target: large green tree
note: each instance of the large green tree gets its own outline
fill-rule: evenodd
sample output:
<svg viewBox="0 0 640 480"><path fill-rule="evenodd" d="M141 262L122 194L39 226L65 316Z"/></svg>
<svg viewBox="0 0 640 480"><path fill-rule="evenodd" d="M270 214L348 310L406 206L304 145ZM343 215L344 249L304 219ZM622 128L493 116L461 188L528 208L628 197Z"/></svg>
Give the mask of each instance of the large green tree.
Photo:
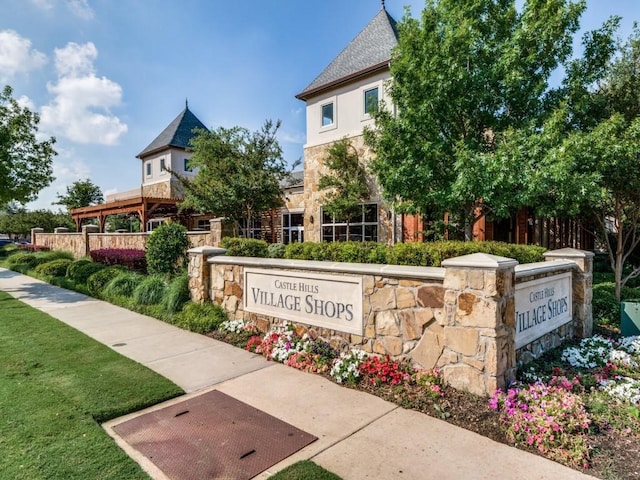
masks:
<svg viewBox="0 0 640 480"><path fill-rule="evenodd" d="M52 137L47 140L38 141L36 137L39 116L26 107L20 106L12 96L12 89L8 85L0 93L0 205L13 200L24 203L35 199L39 191L46 187L53 181L52 158L56 153L53 147L56 140Z"/></svg>
<svg viewBox="0 0 640 480"><path fill-rule="evenodd" d="M92 183L88 178L84 180L78 180L66 187L66 193L62 195L58 193L57 196L58 200L54 204L62 205L66 207L67 211L82 207L100 204L104 202L104 197L100 187Z"/></svg>
<svg viewBox="0 0 640 480"><path fill-rule="evenodd" d="M536 135L512 143L519 144L519 151L538 152L536 160L529 159L529 165L533 167L529 178L536 179L530 183L531 198L535 198L552 214L586 214L595 224L594 233L607 253L615 276L617 299L627 280L640 275L640 259L632 257L640 244L640 31L636 28L627 41L613 48L612 36L618 21L613 18L604 28L587 39L585 51L593 58L592 62L582 60L574 62L570 67L565 81L563 102Z"/></svg>
<svg viewBox="0 0 640 480"><path fill-rule="evenodd" d="M366 169L359 157L357 150L348 139L343 139L332 144L323 163L329 171L320 177L318 188L322 190L329 190L324 197L323 209L341 221L345 221L347 225L346 234L346 239L349 240L349 225L354 218L362 215L362 205L370 196L370 190L367 179Z"/></svg>
<svg viewBox="0 0 640 480"><path fill-rule="evenodd" d="M282 151L276 136L281 121L274 122L267 120L261 129L252 132L243 127L223 128L211 131L200 130L191 141L193 154L189 161L190 167L198 170L195 177L191 179L172 172L184 184L185 196L180 209L192 209L196 212L224 217L234 222L237 228L244 227L243 236L249 236L249 229L255 220L262 213L281 206L284 201L280 182L288 176L287 166L282 156Z"/></svg>
<svg viewBox="0 0 640 480"><path fill-rule="evenodd" d="M464 226L465 237L470 240L473 223L484 214L505 217L514 209L525 205L523 166L508 157L496 154L504 131L539 125L551 106L557 99L549 85L550 75L571 56L573 36L579 26L579 18L585 7L585 1L555 0L528 0L518 9L515 0L427 0L420 19L414 19L407 11L398 26L399 44L392 54L389 93L395 109L383 105L375 115L375 128L365 130L365 138L377 154L371 166L383 189L383 194L400 209L439 215L449 213L458 225Z"/></svg>

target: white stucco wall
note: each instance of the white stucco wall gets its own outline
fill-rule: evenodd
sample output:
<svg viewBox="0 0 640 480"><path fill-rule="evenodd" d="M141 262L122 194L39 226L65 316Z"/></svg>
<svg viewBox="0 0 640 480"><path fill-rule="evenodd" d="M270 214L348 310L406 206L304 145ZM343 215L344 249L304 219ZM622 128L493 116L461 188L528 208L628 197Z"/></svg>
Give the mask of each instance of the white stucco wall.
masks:
<svg viewBox="0 0 640 480"><path fill-rule="evenodd" d="M364 113L364 91L377 87L380 101L384 100L387 105L391 103L386 91L385 82L391 78L388 70L377 74L323 93L308 100L306 109L307 117L307 141L305 148L328 143L338 140L346 136L351 137L361 135L364 126L373 126L373 120ZM334 102L334 124L322 127L322 106Z"/></svg>
<svg viewBox="0 0 640 480"><path fill-rule="evenodd" d="M178 148L169 148L145 158L142 162L142 185L148 185L164 181L169 179L170 175L167 171L161 172L161 159L165 159L165 166L181 175L193 177L196 172L195 168L191 173L184 170L184 159L188 159L192 156L192 152L188 152ZM151 163L151 175L146 175L147 167L147 163Z"/></svg>

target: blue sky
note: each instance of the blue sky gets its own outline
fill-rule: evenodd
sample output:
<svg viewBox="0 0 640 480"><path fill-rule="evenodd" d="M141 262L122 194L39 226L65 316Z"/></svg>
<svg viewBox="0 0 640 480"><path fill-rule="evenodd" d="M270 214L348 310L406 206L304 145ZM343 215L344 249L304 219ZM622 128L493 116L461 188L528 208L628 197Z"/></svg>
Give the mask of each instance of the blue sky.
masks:
<svg viewBox="0 0 640 480"><path fill-rule="evenodd" d="M57 137L54 171L56 180L29 208L51 208L51 202L75 180L89 178L107 194L140 187L140 161L135 157L183 110L185 103L209 127L241 125L255 131L267 118L283 120L279 138L288 162L302 157L305 140L305 104L295 98L380 10L380 0L140 0L0 0L0 85L9 84L14 88L14 96L41 114L40 132ZM584 29L596 28L613 13L623 17L620 35L627 37L635 20L640 19L640 0L590 0L581 22ZM399 21L407 4L415 18L419 16L424 0L386 0L387 11Z"/></svg>

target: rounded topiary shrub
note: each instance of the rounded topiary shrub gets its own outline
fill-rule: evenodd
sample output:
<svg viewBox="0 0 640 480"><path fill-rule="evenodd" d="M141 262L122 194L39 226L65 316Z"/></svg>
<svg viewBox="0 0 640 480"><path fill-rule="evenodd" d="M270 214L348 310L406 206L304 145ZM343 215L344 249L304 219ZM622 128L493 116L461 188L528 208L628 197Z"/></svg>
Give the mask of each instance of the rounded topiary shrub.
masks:
<svg viewBox="0 0 640 480"><path fill-rule="evenodd" d="M162 300L166 290L166 284L164 278L159 275L150 275L140 282L133 291L133 298L136 303L143 305L152 305L160 303Z"/></svg>
<svg viewBox="0 0 640 480"><path fill-rule="evenodd" d="M144 276L138 273L126 271L120 274L107 283L102 292L103 298L131 297L136 287L141 283L144 278Z"/></svg>
<svg viewBox="0 0 640 480"><path fill-rule="evenodd" d="M66 277L73 279L77 274L77 270L81 267L88 264L92 263L91 259L86 258L82 258L71 262L67 268Z"/></svg>
<svg viewBox="0 0 640 480"><path fill-rule="evenodd" d="M109 266L90 275L87 280L87 287L90 293L94 296L100 296L103 290L110 281L127 271L125 267L119 266Z"/></svg>
<svg viewBox="0 0 640 480"><path fill-rule="evenodd" d="M180 311L185 303L189 301L190 297L188 275L185 273L172 279L167 288L161 304L167 312L172 313Z"/></svg>
<svg viewBox="0 0 640 480"><path fill-rule="evenodd" d="M147 265L147 269L150 274L171 274L176 272L185 262L186 256L186 251L189 247L190 243L186 228L179 223L171 222L160 225L155 229L149 237L148 241L145 248Z"/></svg>
<svg viewBox="0 0 640 480"><path fill-rule="evenodd" d="M35 272L42 275L53 277L65 277L68 266L73 262L71 260L63 258L64 259L59 259L40 264L35 267Z"/></svg>
<svg viewBox="0 0 640 480"><path fill-rule="evenodd" d="M71 277L69 274L69 270L72 266L71 264L67 270L67 277L73 281L79 284L86 284L90 276L97 272L106 268L106 266L102 264L93 262L88 262L77 267L73 269Z"/></svg>
<svg viewBox="0 0 640 480"><path fill-rule="evenodd" d="M174 324L179 327L190 331L203 334L211 332L219 328L220 324L228 319L226 312L218 304L212 303L187 303L181 312L174 317Z"/></svg>

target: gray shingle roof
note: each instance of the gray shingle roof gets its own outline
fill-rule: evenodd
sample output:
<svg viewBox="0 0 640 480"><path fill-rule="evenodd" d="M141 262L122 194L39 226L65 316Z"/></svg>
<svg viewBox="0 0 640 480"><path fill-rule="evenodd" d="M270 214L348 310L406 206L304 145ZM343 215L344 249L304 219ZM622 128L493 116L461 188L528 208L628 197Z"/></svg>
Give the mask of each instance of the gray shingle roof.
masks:
<svg viewBox="0 0 640 480"><path fill-rule="evenodd" d="M389 62L391 58L392 49L398 44L398 35L396 27L396 22L383 7L371 21L345 48L324 70L318 77L314 80L300 93L295 97L305 101L311 94L316 93L326 87L333 86L341 81L352 78L360 73L365 73L373 68Z"/></svg>
<svg viewBox="0 0 640 480"><path fill-rule="evenodd" d="M304 185L304 173L303 169L298 171L294 171L289 173L280 183L281 188L292 188L299 187Z"/></svg>
<svg viewBox="0 0 640 480"><path fill-rule="evenodd" d="M188 148L190 139L194 136L193 132L194 128L208 129L189 109L187 105L184 110L141 152L137 156L137 158L142 158L150 154L169 147Z"/></svg>

